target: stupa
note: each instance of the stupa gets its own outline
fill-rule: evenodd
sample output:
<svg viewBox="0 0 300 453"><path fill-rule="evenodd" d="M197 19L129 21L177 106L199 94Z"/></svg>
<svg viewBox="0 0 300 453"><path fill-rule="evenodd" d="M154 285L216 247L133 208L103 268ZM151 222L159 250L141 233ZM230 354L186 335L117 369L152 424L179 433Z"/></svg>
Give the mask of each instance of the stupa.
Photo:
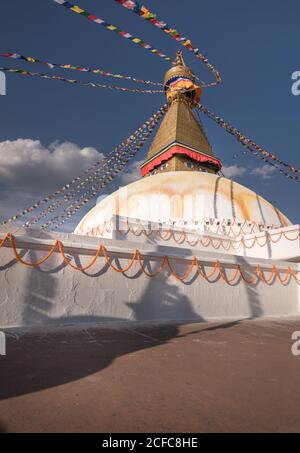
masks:
<svg viewBox="0 0 300 453"><path fill-rule="evenodd" d="M169 108L149 149L147 158L141 167L141 179L118 190L97 204L80 222L75 230L75 234L94 236L108 236L106 227L117 216L144 222L148 221L172 225L195 226L204 221L218 226L225 221L231 225L247 223L261 228L287 226L291 223L278 209L254 192L239 184L220 175L222 163L216 158L202 125L192 110L200 100L201 88L196 85L196 77L185 64L181 53L179 50L173 67L165 73L164 86L168 102Z"/></svg>
<svg viewBox="0 0 300 453"><path fill-rule="evenodd" d="M300 225L292 225L288 218L273 205L251 190L223 176L221 163L213 151L202 125L193 111L202 93L194 74L184 63L181 53L177 53L175 64L166 74L164 84L169 108L163 119L141 168L140 179L116 191L102 200L83 217L73 234L43 231L31 228L15 233L13 245L8 241L2 241L0 283L2 290L0 296L0 326L25 326L53 324L103 322L177 322L200 321L218 318L242 319L268 315L277 316L299 314L299 297ZM41 263L32 269L30 262ZM19 251L18 261L13 257Z"/></svg>

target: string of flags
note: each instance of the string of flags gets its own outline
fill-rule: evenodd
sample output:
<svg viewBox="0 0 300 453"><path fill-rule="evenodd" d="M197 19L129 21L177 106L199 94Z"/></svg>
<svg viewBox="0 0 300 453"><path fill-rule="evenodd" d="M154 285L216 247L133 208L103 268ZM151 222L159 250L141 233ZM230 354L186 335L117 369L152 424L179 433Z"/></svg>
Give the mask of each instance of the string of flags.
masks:
<svg viewBox="0 0 300 453"><path fill-rule="evenodd" d="M35 57L21 55L17 53L13 53L7 52L9 53L4 53L0 54L0 57L8 58L16 60L20 60L32 63L36 63L48 66L51 69L56 68L72 70L91 73L96 75L100 75L119 79L123 79L134 82L139 83L150 85L159 86L163 86L163 84L159 82L155 82L147 80L139 79L131 76L119 74L114 74L110 72L100 69L94 69L86 67L82 65L78 66L70 64L59 64L51 62L44 61L39 59Z"/></svg>
<svg viewBox="0 0 300 453"><path fill-rule="evenodd" d="M85 202L82 206L92 199L95 195L111 181L111 172L107 171L106 173L100 169L98 178L95 177L90 179L88 183L81 183L69 193L59 200L54 202L44 210L38 214L35 218L27 222L24 226L32 226L50 214L56 211L64 206L68 202L73 200L75 201L68 205L64 212L69 214L71 210L75 207L79 206L84 200ZM47 223L40 226L45 229L50 225L54 225L61 220L62 216L58 215L51 219ZM122 167L114 168L115 176L122 171ZM127 157L131 157L129 150L127 150ZM95 184L96 178L98 183L99 184ZM83 193L82 192L83 189L87 189ZM64 222L59 223L60 225L64 223ZM64 219L67 216L63 216ZM91 193L93 195L90 197Z"/></svg>
<svg viewBox="0 0 300 453"><path fill-rule="evenodd" d="M0 223L0 227L30 215L35 211L38 212L45 204L47 207L37 214L34 218L31 218L23 225L28 227L34 224L69 201L73 199L76 194L81 193L79 198L70 206L66 210L68 218L89 201L98 194L99 190L104 187L110 182L123 170L130 160L141 148L169 107L165 104L152 116L135 131L104 159L99 160L83 172L54 192L39 200L32 205ZM53 222L53 218L47 225L45 223L44 228L46 228ZM95 179L100 183L94 186ZM82 194L81 192L88 186L88 189ZM64 218L58 220L65 220L65 214Z"/></svg>
<svg viewBox="0 0 300 453"><path fill-rule="evenodd" d="M299 182L300 181L300 177L290 173L295 173L300 176L300 171L292 165L286 163L281 159L274 154L267 151L263 148L247 137L243 134L236 128L227 123L222 117L218 116L208 109L202 105L198 104L197 108L203 113L218 124L221 127L236 138L244 147L246 149L269 165L277 169L278 172L283 175L289 179ZM285 169L281 168L282 165ZM284 170L287 169L288 171Z"/></svg>
<svg viewBox="0 0 300 453"><path fill-rule="evenodd" d="M107 162L104 166L99 169L91 176L82 182L62 199L49 206L48 208L38 215L34 221L28 222L26 226L31 226L40 220L64 205L68 202L74 200L64 211L64 215L58 215L41 226L44 230L50 225L60 226L83 206L99 193L99 191L105 187L120 173L121 173L129 161L134 156L141 146L135 148L136 152L134 152L134 145L128 147L120 150L116 155L115 159ZM151 133L149 131L147 136L146 134L140 139L140 143L145 144L144 143ZM84 188L85 192L81 193Z"/></svg>
<svg viewBox="0 0 300 453"><path fill-rule="evenodd" d="M130 1L115 0L125 8L135 13L140 17L148 21L178 42L191 52L211 71L215 78L215 82L203 84L203 87L211 87L219 84L222 80L218 71L214 67L192 43L190 40L183 36L165 22L157 19L156 14L152 13L144 6L135 1L128 0ZM134 36L103 20L79 6L64 0L52 0L73 12L83 16L89 20L107 29L116 33L120 36L144 48L150 52L157 55L167 61L172 61L172 58L163 53L141 39L141 38Z"/></svg>
<svg viewBox="0 0 300 453"><path fill-rule="evenodd" d="M213 86L220 84L222 80L220 74L202 53L192 44L191 40L180 34L177 30L158 18L156 14L152 12L143 5L134 0L113 0L115 1L125 8L131 11L140 17L153 25L158 28L173 39L195 55L207 68L212 73L215 78L215 82L209 83L202 85L202 88Z"/></svg>
<svg viewBox="0 0 300 453"><path fill-rule="evenodd" d="M85 82L80 80L74 79L69 79L59 76L54 76L42 73L31 72L23 69L17 69L4 67L0 67L0 71L5 72L23 75L33 77L38 77L44 79L54 80L63 82L71 84L75 84L95 88L103 88L112 90L116 90L126 92L148 94L154 94L163 93L163 90L152 90L136 89L124 87L113 85L108 85L90 82Z"/></svg>
<svg viewBox="0 0 300 453"><path fill-rule="evenodd" d="M24 222L24 226L30 226L35 225L42 221L41 229L58 228L91 200L119 174L125 169L129 162L143 146L165 113L168 107L164 105L147 121L105 158L97 162L55 192L38 201L30 207L13 216L9 219L0 223L0 227L24 217L31 216L34 211L35 216ZM143 5L134 0L113 0L158 28L188 50L208 68L215 77L215 82L205 84L201 81L202 87L210 87L221 83L221 78L219 73L192 43L189 39L183 36L176 30L160 19ZM236 138L243 145L245 149L275 168L282 174L288 178L300 182L300 171L266 150L244 135L234 127L199 103L196 108L213 120L221 127ZM120 74L114 74L104 70L68 64L58 64L15 53L4 53L0 56L7 58L45 65L52 69L56 68L73 70L137 82L162 88L163 84ZM173 61L170 57L156 49L141 39L126 32L113 25L108 23L78 6L65 0L53 0L58 4L72 11L134 43L167 61ZM0 67L0 71L53 80L61 81L66 83L99 88L113 89L125 92L152 94L163 93L164 89L136 89L112 85L89 82L13 68ZM192 89L184 85L187 81L181 80L182 86L182 93ZM57 214L45 223L44 219L53 213ZM168 88L171 94L172 86Z"/></svg>
<svg viewBox="0 0 300 453"><path fill-rule="evenodd" d="M91 191L89 190L81 195L81 196L77 202L77 204L80 203L82 207L85 204L98 193L100 189L107 185L112 179L111 174L114 169L114 177L123 169L113 166L114 161L118 161L120 153L115 153L114 160L110 159L103 165L103 169L102 173L106 176L105 180L101 179L97 187L93 187L90 189L94 190L91 197L86 198ZM46 215L50 212L52 212L58 208L65 200L69 200L73 198L65 194L63 202L58 202L58 205L56 204L49 206L43 213L38 215L38 220ZM129 151L127 149L127 159L124 159L123 163L127 163L128 159L132 157L136 153L130 153L130 148ZM129 142L133 142L135 138L136 132L130 137ZM70 209L75 207L72 205L67 208L68 216L70 218ZM148 131L152 129L151 124L153 123L149 120L149 124L147 127ZM155 122L159 120L161 111L156 117ZM81 182L80 186L81 190L85 184ZM140 148L143 143L139 143L138 149ZM26 226L29 226L33 223L31 222ZM54 222L48 222L49 224ZM128 141L126 139L126 144ZM80 202L84 201L84 203Z"/></svg>
<svg viewBox="0 0 300 453"><path fill-rule="evenodd" d="M125 147L118 156L114 157L109 163L102 173L102 178L96 178L98 182L88 187L86 191L76 200L65 208L62 213L49 220L41 226L42 229L46 229L50 226L55 229L62 225L67 220L77 213L77 211L83 207L99 194L99 191L106 187L111 181L123 171L129 162L144 145L144 144L151 134L160 120L161 116L159 115L151 120L147 131L143 132L143 136L138 138L138 140L136 144L128 149Z"/></svg>
<svg viewBox="0 0 300 453"><path fill-rule="evenodd" d="M172 61L172 58L169 57L141 39L141 38L134 36L127 32L122 30L115 26L98 17L79 6L64 0L52 0L56 3L66 8L71 11L80 15L84 17L98 25L100 25L106 29L113 32L126 39L142 47L152 53L157 55L163 59L167 61Z"/></svg>
<svg viewBox="0 0 300 453"><path fill-rule="evenodd" d="M79 183L71 190L64 194L63 199L60 198L53 203L49 205L46 209L42 211L35 217L26 222L25 227L32 226L37 223L44 218L49 214L55 211L60 208L68 202L74 200L81 193L83 189L88 189L82 194L78 200L79 203L83 199L90 193L89 189L94 190L97 188L93 185L95 181L99 182L99 181L103 182L105 180L104 176L109 176L108 171L105 172L105 168L107 167L107 163L105 163ZM121 170L120 166L114 169L118 174ZM132 145L129 145L127 151L128 155ZM118 160L121 161L121 159Z"/></svg>

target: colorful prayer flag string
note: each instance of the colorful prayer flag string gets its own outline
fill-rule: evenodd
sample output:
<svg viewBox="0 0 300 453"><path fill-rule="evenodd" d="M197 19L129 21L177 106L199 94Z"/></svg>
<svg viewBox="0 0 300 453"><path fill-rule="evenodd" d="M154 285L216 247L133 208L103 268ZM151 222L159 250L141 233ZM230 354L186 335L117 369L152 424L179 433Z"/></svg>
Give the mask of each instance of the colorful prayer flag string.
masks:
<svg viewBox="0 0 300 453"><path fill-rule="evenodd" d="M79 205L82 206L86 204L91 199L98 194L100 190L107 186L107 184L113 180L115 176L121 173L129 161L136 153L140 148L134 149L133 145L129 145L129 147L123 149L123 154L118 153L115 158L108 161L90 176L80 183L70 192L61 199L55 202L49 206L34 219L27 222L25 226L31 226L40 220L61 207L68 202L71 202L64 211L68 215L60 216L56 216L46 224L42 225L42 228L46 228L51 224L57 223L62 218L65 220L58 225L62 225L73 209ZM150 133L147 133L141 139L142 144L149 137ZM85 192L81 193L83 189Z"/></svg>
<svg viewBox="0 0 300 453"><path fill-rule="evenodd" d="M69 79L59 76L52 76L47 74L41 73L32 72L22 69L16 69L12 68L0 67L0 71L17 74L34 77L37 77L45 79L54 80L65 82L71 84L75 84L95 88L104 88L113 90L114 89L119 91L135 93L150 94L154 94L163 93L163 90L151 90L135 89L124 87L117 86L113 85L105 85L97 83L89 82L85 82L80 80L74 79Z"/></svg>
<svg viewBox="0 0 300 453"><path fill-rule="evenodd" d="M119 79L123 79L134 82L157 86L163 86L163 84L159 82L155 82L147 80L140 79L130 76L118 74L114 74L104 70L100 69L94 69L83 66L78 66L70 64L59 64L51 62L40 60L35 57L28 56L24 56L17 53L13 53L7 52L9 53L4 53L0 54L0 57L3 57L17 60L21 60L26 61L32 63L36 63L45 65L52 69L55 68L75 70L82 72L87 72L92 73L96 75L100 75Z"/></svg>
<svg viewBox="0 0 300 453"><path fill-rule="evenodd" d="M169 57L144 41L140 38L136 37L125 31L123 31L114 25L110 24L102 19L92 14L79 6L63 0L52 0L62 6L63 6L73 12L79 14L98 25L100 25L108 30L112 31L124 38L142 47L152 53L157 55L163 59L167 61L172 61L172 58Z"/></svg>
<svg viewBox="0 0 300 453"><path fill-rule="evenodd" d="M208 69L212 73L215 78L215 82L202 85L202 88L207 87L214 86L221 83L222 80L218 71L214 67L196 47L192 44L191 40L181 35L177 30L170 26L164 21L158 19L156 14L147 9L144 5L139 4L136 0L113 0L115 1L125 8L131 11L143 19L147 21L161 30L177 42L178 42L188 50L194 54Z"/></svg>
<svg viewBox="0 0 300 453"><path fill-rule="evenodd" d="M103 175L98 184L95 184L82 194L79 199L64 209L62 214L56 216L41 226L41 228L46 229L50 226L57 228L63 224L67 220L71 218L80 209L92 200L96 196L98 195L100 190L107 186L110 182L124 170L129 162L144 145L144 144L151 134L160 120L159 116L151 121L150 126L144 136L138 139L138 142L128 150L126 148L123 157L122 164L109 166L107 170Z"/></svg>
<svg viewBox="0 0 300 453"><path fill-rule="evenodd" d="M96 189L100 190L102 182L109 183L124 167L113 167L117 163L121 163L128 164L128 158L132 158L142 146L159 121L168 109L167 105L164 105L148 120L144 123L104 159L98 161L86 170L54 192L37 201L31 206L14 215L10 218L1 222L0 227L16 221L29 215L38 210L44 205L48 207L32 219L25 223L25 226L30 226L46 216L49 212L53 212L65 202L70 201L78 188L84 188L90 181L93 182L102 173L101 185ZM80 202L85 200L90 191L81 195ZM97 195L98 191L92 186L93 196ZM95 178L90 180L90 175L94 173ZM62 202L57 197L64 197ZM112 178L112 170L115 172ZM50 206L47 204L52 203Z"/></svg>
<svg viewBox="0 0 300 453"><path fill-rule="evenodd" d="M115 0L124 7L130 10L159 28L194 54L209 70L214 76L216 81L211 83L202 84L202 87L210 87L220 84L222 80L218 71L214 67L196 47L194 47L190 40L183 36L165 22L157 19L156 14L152 13L144 6L135 1L128 0L130 1ZM83 16L95 23L102 26L108 30L112 31L138 45L144 48L150 52L157 55L167 61L172 61L172 58L161 52L149 44L145 42L140 38L134 36L127 32L123 31L114 25L110 24L79 6L64 0L52 0L62 6L63 6L71 11Z"/></svg>
<svg viewBox="0 0 300 453"><path fill-rule="evenodd" d="M272 166L278 170L280 174L282 174L289 179L300 182L300 178L299 176L295 176L282 169L280 165L285 167L289 172L294 173L300 175L300 170L291 165L286 163L281 159L274 154L267 151L263 148L247 137L243 134L236 128L227 123L222 117L218 116L199 103L197 107L200 111L214 121L221 127L236 138L244 147L254 155L258 157L268 164Z"/></svg>

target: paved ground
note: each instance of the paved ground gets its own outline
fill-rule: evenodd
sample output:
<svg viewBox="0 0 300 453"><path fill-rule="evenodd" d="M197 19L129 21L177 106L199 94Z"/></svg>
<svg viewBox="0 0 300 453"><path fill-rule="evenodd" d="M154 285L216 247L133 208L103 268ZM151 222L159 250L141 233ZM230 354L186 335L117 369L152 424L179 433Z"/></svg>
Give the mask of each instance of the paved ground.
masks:
<svg viewBox="0 0 300 453"><path fill-rule="evenodd" d="M97 326L85 328L60 328L55 330L8 335L8 356L0 358L0 430L6 432L183 432L211 432L254 431L291 432L300 431L300 357L294 357L291 353L291 336L293 331L300 330L300 319L276 321L272 320L208 323L179 326L166 326L122 328L104 328Z"/></svg>

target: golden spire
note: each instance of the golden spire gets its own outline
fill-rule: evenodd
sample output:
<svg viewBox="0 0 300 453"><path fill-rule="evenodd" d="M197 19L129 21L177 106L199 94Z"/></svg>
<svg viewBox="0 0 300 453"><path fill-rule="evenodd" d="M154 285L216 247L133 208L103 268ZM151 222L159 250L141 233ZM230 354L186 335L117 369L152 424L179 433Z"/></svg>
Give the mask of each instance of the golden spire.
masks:
<svg viewBox="0 0 300 453"><path fill-rule="evenodd" d="M184 98L192 104L196 104L200 102L201 91L202 91L200 87L196 85L196 78L193 72L186 66L183 58L182 51L177 51L175 60L172 67L166 73L164 79L164 87L167 97L169 103L179 96Z"/></svg>
<svg viewBox="0 0 300 453"><path fill-rule="evenodd" d="M179 66L186 66L183 58L183 54L182 50L180 50L176 52L176 57L174 65Z"/></svg>
<svg viewBox="0 0 300 453"><path fill-rule="evenodd" d="M178 100L173 100L166 114L149 149L147 159L151 158L164 148L173 143L179 143L188 147L189 148L201 151L212 156L213 156L212 148L198 120L187 102L183 99L176 99Z"/></svg>
<svg viewBox="0 0 300 453"><path fill-rule="evenodd" d="M200 123L194 113L193 108L200 100L201 88L195 84L196 78L192 71L186 66L181 51L178 51L172 68L169 69L165 75L164 86L169 105L169 108L148 151L147 160L142 164L141 169L143 176L163 171L182 171L186 170L201 171L207 171L215 173L221 168L220 162L215 158L210 144Z"/></svg>
<svg viewBox="0 0 300 453"><path fill-rule="evenodd" d="M165 89L169 81L176 77L186 77L190 79L191 81L195 82L195 76L191 70L186 66L183 58L183 54L181 50L176 52L176 58L173 64L172 68L169 69L166 73L164 79L164 81Z"/></svg>

